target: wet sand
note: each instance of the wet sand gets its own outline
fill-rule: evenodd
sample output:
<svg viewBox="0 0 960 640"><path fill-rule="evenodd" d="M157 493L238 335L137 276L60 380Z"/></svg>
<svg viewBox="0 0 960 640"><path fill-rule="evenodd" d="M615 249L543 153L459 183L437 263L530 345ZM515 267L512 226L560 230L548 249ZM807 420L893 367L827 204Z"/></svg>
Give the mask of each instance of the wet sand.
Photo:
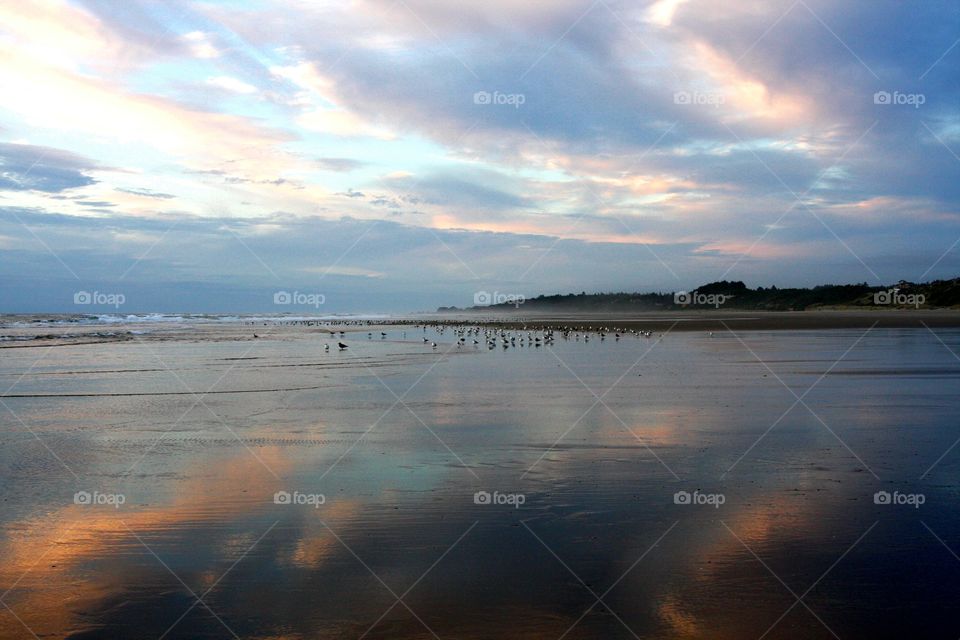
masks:
<svg viewBox="0 0 960 640"><path fill-rule="evenodd" d="M756 331L875 328L921 328L925 327L960 328L960 310L906 310L827 310L787 312L781 311L753 311L697 310L678 312L657 311L653 312L614 314L570 313L531 313L521 310L512 315L504 315L494 319L480 314L456 314L436 316L444 322L476 322L514 328L559 325L581 328L588 327L626 327L639 330L666 331L723 331L728 329L736 331L752 330Z"/></svg>
<svg viewBox="0 0 960 640"><path fill-rule="evenodd" d="M229 324L117 327L117 331L144 331L94 344L69 344L74 338L0 351L2 510L0 637L139 638L488 638L757 638L955 637L960 538L959 437L960 330L945 328L850 328L774 331L734 327L730 331L659 331L666 335L560 339L547 346L462 345L450 327L344 326L344 339L321 327ZM877 492L923 497L923 505L876 503ZM82 491L104 502L85 505Z"/></svg>
<svg viewBox="0 0 960 640"><path fill-rule="evenodd" d="M390 319L341 323L331 319L312 318L286 319L281 316L240 321L195 323L187 322L127 322L115 325L81 324L66 321L67 315L54 323L45 315L41 323L36 316L8 317L0 324L0 349L42 347L64 344L97 344L111 342L146 340L152 341L186 339L197 341L253 340L257 332L272 331L275 335L285 327L296 331L298 336L308 331L327 338L331 330L363 335L369 331L379 332L383 327L406 328L423 324L440 326L465 324L512 329L558 327L612 331L621 328L658 332L711 331L788 331L826 329L960 328L960 310L873 309L869 310L832 309L799 312L763 311L693 310L679 312L605 313L529 313L521 309L511 314L420 314Z"/></svg>

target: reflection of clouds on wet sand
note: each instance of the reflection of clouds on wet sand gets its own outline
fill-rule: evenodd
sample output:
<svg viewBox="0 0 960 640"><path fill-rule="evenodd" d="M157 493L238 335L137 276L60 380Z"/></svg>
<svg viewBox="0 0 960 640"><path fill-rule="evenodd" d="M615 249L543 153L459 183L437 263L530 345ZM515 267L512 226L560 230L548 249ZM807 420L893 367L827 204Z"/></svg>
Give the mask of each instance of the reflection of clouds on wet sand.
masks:
<svg viewBox="0 0 960 640"><path fill-rule="evenodd" d="M181 540L183 544L207 547L212 540L191 540L214 533L216 543L210 550L218 557L202 560L218 568L192 567L193 590L200 592L216 582L228 564L242 555L257 539L251 531L217 536L218 523L240 523L263 512L272 491L280 486L249 453L242 451L218 463L219 474L185 479L164 505L144 506L128 503L121 508L69 505L6 526L8 534L1 547L4 560L2 584L15 586L5 600L30 628L41 636L83 626L85 617L77 613L92 610L118 593L136 589L140 580L148 581L165 570L156 560L140 562L133 558L150 553L135 538L140 535L153 548L152 539ZM289 470L290 463L280 447L259 448L257 455L280 474ZM349 508L345 502L337 506L341 513Z"/></svg>
<svg viewBox="0 0 960 640"><path fill-rule="evenodd" d="M802 500L784 490L768 491L755 489L730 497L719 513L696 514L681 524L682 553L674 555L672 575L663 581L663 590L659 595L658 615L679 637L700 638L734 638L761 635L794 600L790 593L761 562L765 563L800 594L863 533L845 526L841 529L844 535L837 538L837 527L846 513L843 504L834 499ZM802 557L813 566L808 577L797 578L795 553L802 549ZM744 597L762 598L772 604L767 607L744 607ZM808 619L814 631L828 633L814 618ZM865 521L864 530L871 524Z"/></svg>
<svg viewBox="0 0 960 640"><path fill-rule="evenodd" d="M687 611L683 601L672 594L661 595L661 601L658 608L658 614L666 624L670 628L680 637L699 637L703 632L703 627L694 616Z"/></svg>
<svg viewBox="0 0 960 640"><path fill-rule="evenodd" d="M354 340L349 355L321 353L326 337L291 332L230 373L230 384L253 384L268 371L271 385L288 386L303 378L329 382L328 388L290 393L209 397L176 427L163 433L190 404L152 399L23 402L23 416L85 473L84 488L125 493L128 502L121 508L67 505L75 488L62 469L20 455L5 453L24 472L10 475L10 509L4 511L0 580L13 588L4 601L40 635L60 636L72 630L121 637L160 634L194 603L190 592L133 536L134 532L198 594L213 588L205 600L242 637L359 636L412 585L404 601L441 637L560 637L595 600L580 578L599 594L625 576L566 636L572 638L629 636L612 611L642 637L731 638L760 635L792 602L792 596L752 555L747 546L801 593L869 526L873 480L815 419L789 419L724 478L722 473L789 404L789 394L774 380L752 393L744 386L763 372L740 351L724 351L701 335L672 336L652 353L640 376L631 376L604 398L616 415L600 405L587 412L595 398L547 352L493 352L443 358L429 375L414 384L439 356L427 345ZM861 389L877 384L862 375L826 380L816 406L886 478L897 461L892 428L905 414L894 405L865 414ZM616 344L557 344L557 352L600 394L642 354L643 340ZM211 362L209 385L224 371L223 359L241 357L245 345L219 343L209 329L202 343L164 342L165 360L200 371ZM863 578L835 573L810 596L810 605L832 625L851 611L826 608L835 591L885 582L890 573L877 561ZM780 369L806 349L809 362L832 362L816 344L843 349L849 342L784 335L783 344L751 338ZM422 637L430 632L400 603L374 627L368 637ZM180 637L220 637L226 630L199 605L177 628ZM673 504L677 490L725 493L722 507ZM799 604L797 617L773 635L826 632ZM273 504L280 490L323 493L323 506ZM473 502L480 490L524 494L523 507ZM21 637L24 630L9 611L0 610L0 637ZM383 380L408 403L385 414L395 400L363 363L369 363ZM61 474L62 494L37 490L49 474ZM109 362L141 350L113 344L105 356ZM935 417L918 416L931 434L944 429ZM812 380L819 369L807 364L800 374ZM449 452L463 456L478 480ZM950 522L932 524L949 536ZM521 475L553 444L528 476ZM83 364L57 360L54 369ZM906 394L914 382L898 379ZM655 539L677 523L653 549Z"/></svg>
<svg viewBox="0 0 960 640"><path fill-rule="evenodd" d="M338 526L357 525L356 517L359 510L358 505L353 502L337 500L324 507L322 512L317 512L314 518L302 535L295 542L287 555L278 558L277 563L281 565L291 565L303 569L317 569L332 555L343 552L343 548L326 527L319 523L320 519L336 532ZM315 514L308 511L307 521Z"/></svg>

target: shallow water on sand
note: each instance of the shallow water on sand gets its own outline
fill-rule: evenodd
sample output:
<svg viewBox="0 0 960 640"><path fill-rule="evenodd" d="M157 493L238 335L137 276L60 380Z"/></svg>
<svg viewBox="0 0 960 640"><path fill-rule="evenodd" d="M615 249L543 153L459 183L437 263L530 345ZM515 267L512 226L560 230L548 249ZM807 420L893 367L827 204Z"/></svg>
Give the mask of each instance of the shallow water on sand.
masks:
<svg viewBox="0 0 960 640"><path fill-rule="evenodd" d="M247 329L207 327L113 342L0 350L2 491L0 637L144 638L491 637L791 638L958 637L955 603L960 589L959 445L960 332L953 330L832 330L793 332L675 333L647 338L559 340L551 347L457 348L451 332L391 327L385 340L354 332L342 353L327 334L310 328L262 327L255 341ZM76 504L75 492L88 492L94 504Z"/></svg>

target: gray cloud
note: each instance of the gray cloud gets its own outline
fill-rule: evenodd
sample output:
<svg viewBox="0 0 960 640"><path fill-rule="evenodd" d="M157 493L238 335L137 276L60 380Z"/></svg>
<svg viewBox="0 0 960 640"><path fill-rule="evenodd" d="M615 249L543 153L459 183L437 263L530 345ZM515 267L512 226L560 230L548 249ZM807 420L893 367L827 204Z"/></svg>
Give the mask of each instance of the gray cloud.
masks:
<svg viewBox="0 0 960 640"><path fill-rule="evenodd" d="M366 166L368 163L358 160L349 158L327 157L315 158L315 162L319 165L322 170L336 172L349 172Z"/></svg>
<svg viewBox="0 0 960 640"><path fill-rule="evenodd" d="M142 188L121 188L117 187L115 191L146 197L157 199L172 199L176 197L175 195L158 192L148 189Z"/></svg>
<svg viewBox="0 0 960 640"><path fill-rule="evenodd" d="M729 275L756 284L800 285L874 279L861 260L884 279L917 278L960 236L960 121L959 48L954 48L960 9L946 0L906 3L895 0L728 2L693 1L680 5L669 29L643 22L647 2L559 0L504 12L505 1L451 3L445 0L408 0L410 11L387 12L389 1L365 0L343 10L334 5L269 0L264 7L240 11L178 3L190 28L210 34L223 72L263 89L263 103L294 122L303 108L299 87L288 86L249 52L271 51L278 65L311 62L327 77L337 106L397 133L403 141L426 139L442 147L444 164L424 167L412 178L337 185L337 206L392 221L335 220L263 214L259 219L165 217L152 221L118 215L76 221L52 211L18 211L84 278L110 280L134 264L129 286L182 288L184 306L241 298L279 280L250 255L251 250L275 271L284 286L324 286L343 299L400 311L469 302L463 291L500 286L528 294L587 289L663 289L700 284L730 268L757 238L764 237ZM93 183L94 162L53 149L32 169L34 147L4 145L0 147L0 189L57 192ZM26 270L54 278L64 270L5 210L4 248L17 256L17 269L5 267L9 279ZM116 32L138 41L167 31L161 16L135 4L115 12L110 3L94 0L88 4ZM734 91L743 86L759 95L756 110L675 104L674 92L698 90L712 81ZM538 234L455 231L405 225L408 206L426 209L432 223L503 229L542 229ZM357 288L333 273L319 281L303 275L333 264L350 246L343 268L385 274ZM922 109L874 104L876 90L924 94ZM347 157L319 157L313 162L321 171L347 173L370 165ZM476 103L477 91L524 94L520 107ZM167 33L155 47L158 55L182 55L187 44ZM560 240L550 235L577 226L607 241ZM927 277L954 275L959 263L953 251ZM777 101L796 98L800 104L788 117L776 111ZM209 169L217 184L251 180ZM164 200L170 195L130 188L129 192ZM625 241L638 238L651 239L650 247Z"/></svg>
<svg viewBox="0 0 960 640"><path fill-rule="evenodd" d="M671 290L695 286L735 265L740 253L693 241L663 243L650 247L632 243L559 240L549 235L428 229L382 220L305 218L279 213L261 219L205 218L167 214L160 220L114 214L108 217L80 218L42 210L0 208L8 259L0 262L0 297L6 310L71 309L68 297L56 297L80 286L21 223L27 224L91 289L141 292L142 311L272 310L268 292L280 289L323 292L328 298L328 311L411 311L470 302L473 291L494 289L531 295L582 290ZM785 217L751 253L743 257L729 276L755 285L814 285L829 282L874 280L858 259L862 259L887 282L919 277L960 233L960 220L926 219L905 241L899 215L877 216L868 228L838 215L825 220L859 257L855 257L809 212L798 210ZM723 219L709 221L708 235L732 240L773 221L775 213L760 207L742 211L731 230ZM625 221L642 233L678 232L671 220L635 216ZM960 256L949 254L928 277L945 277L960 268ZM617 221L590 214L578 222L583 225L623 229ZM769 259L770 252L802 251L804 258ZM149 292L170 292L168 306L161 308ZM383 274L358 286L356 273ZM704 223L690 221L689 232ZM54 283L38 288L30 282Z"/></svg>
<svg viewBox="0 0 960 640"><path fill-rule="evenodd" d="M55 193L96 183L98 181L85 173L98 168L97 163L91 160L64 150L41 146L21 144L0 143L0 190L23 191L35 190L50 193Z"/></svg>

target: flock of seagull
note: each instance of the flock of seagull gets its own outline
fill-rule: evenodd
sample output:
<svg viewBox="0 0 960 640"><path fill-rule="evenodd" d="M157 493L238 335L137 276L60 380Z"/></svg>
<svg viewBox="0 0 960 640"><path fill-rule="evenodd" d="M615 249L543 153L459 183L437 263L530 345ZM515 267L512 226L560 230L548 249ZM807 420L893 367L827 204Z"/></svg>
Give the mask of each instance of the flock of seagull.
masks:
<svg viewBox="0 0 960 640"><path fill-rule="evenodd" d="M448 329L456 339L456 348L461 348L469 344L475 348L485 345L488 350L493 350L499 346L503 349L530 347L536 348L552 345L557 337L566 340L589 342L592 336L602 341L610 337L617 341L624 337L651 338L654 332L627 328L608 327L576 327L563 325L547 326L530 329L525 326L517 329L508 329L501 327L438 324L438 325L418 324L413 327L426 333L432 327L439 334L444 336ZM343 338L347 333L342 330L330 330L330 336ZM435 349L439 346L436 342L425 336L421 340ZM338 341L338 350L343 351L350 347L342 341ZM380 339L387 339L388 333L384 331L379 331ZM374 332L367 332L368 340L373 340ZM407 331L402 331L402 338L407 339ZM330 345L326 344L325 351L330 351Z"/></svg>

